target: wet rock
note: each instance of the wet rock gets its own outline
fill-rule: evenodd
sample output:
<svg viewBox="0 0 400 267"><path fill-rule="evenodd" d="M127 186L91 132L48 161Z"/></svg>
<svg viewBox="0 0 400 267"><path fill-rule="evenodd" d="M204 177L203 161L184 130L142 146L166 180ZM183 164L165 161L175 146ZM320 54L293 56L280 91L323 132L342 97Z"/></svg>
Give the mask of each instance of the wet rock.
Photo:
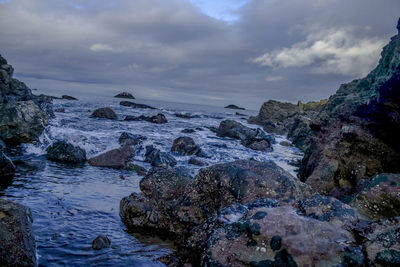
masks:
<svg viewBox="0 0 400 267"><path fill-rule="evenodd" d="M117 120L118 118L116 114L112 109L107 107L108 108L100 108L95 110L90 117L93 118L102 118L114 120Z"/></svg>
<svg viewBox="0 0 400 267"><path fill-rule="evenodd" d="M229 109L246 110L244 109L246 108L239 107L235 105L231 104L229 105L224 107L224 108Z"/></svg>
<svg viewBox="0 0 400 267"><path fill-rule="evenodd" d="M0 266L37 266L35 239L31 228L32 218L29 209L19 204L6 200L0 199Z"/></svg>
<svg viewBox="0 0 400 267"><path fill-rule="evenodd" d="M67 95L63 95L62 94L61 99L68 100L72 100L77 101L78 99L74 97Z"/></svg>
<svg viewBox="0 0 400 267"><path fill-rule="evenodd" d="M55 112L64 113L65 113L65 108L58 108L54 110Z"/></svg>
<svg viewBox="0 0 400 267"><path fill-rule="evenodd" d="M189 113L175 113L174 115L179 118L190 119L194 118L198 118L200 117L196 115L192 115Z"/></svg>
<svg viewBox="0 0 400 267"><path fill-rule="evenodd" d="M123 132L120 136L118 140L120 145L123 146L127 145L131 145L135 146L140 144L145 140L147 140L147 137L140 135L133 134L125 132Z"/></svg>
<svg viewBox="0 0 400 267"><path fill-rule="evenodd" d="M118 149L114 149L101 154L97 156L92 158L88 161L91 166L102 167L106 167L118 169L122 169L127 167L128 162L132 160L133 159L135 155L135 151L133 147L129 146L125 146L123 147Z"/></svg>
<svg viewBox="0 0 400 267"><path fill-rule="evenodd" d="M92 249L96 250L100 250L104 248L109 248L111 246L111 242L107 236L99 235L99 236L95 238L92 242Z"/></svg>
<svg viewBox="0 0 400 267"><path fill-rule="evenodd" d="M127 92L124 92L120 93L114 96L116 98L124 98L131 99L135 99L135 97L131 94Z"/></svg>
<svg viewBox="0 0 400 267"><path fill-rule="evenodd" d="M180 137L176 139L175 139L172 146L171 150L172 152L176 152L180 154L185 156L189 155L193 155L202 156L202 152L199 146L195 143L193 139L189 137Z"/></svg>
<svg viewBox="0 0 400 267"><path fill-rule="evenodd" d="M242 145L255 150L264 151L272 151L271 142L274 142L274 139L270 136L266 135L261 129L254 129L247 127L240 123L232 120L225 120L220 123L216 133L220 137L227 137L241 140Z"/></svg>
<svg viewBox="0 0 400 267"><path fill-rule="evenodd" d="M361 192L357 194L355 198L350 204L360 210L363 214L371 219L391 218L392 217L400 216L400 174L379 174L374 176L368 184L363 188Z"/></svg>
<svg viewBox="0 0 400 267"><path fill-rule="evenodd" d="M47 155L46 153L46 158L50 160L55 161L69 163L78 163L85 162L86 160L86 151L83 149L77 146L75 146L67 142L63 141L57 141L54 143L46 149Z"/></svg>
<svg viewBox="0 0 400 267"><path fill-rule="evenodd" d="M132 116L126 116L124 120L127 121L145 121L153 123L160 124L168 123L168 121L164 115L160 113L156 115L151 117L146 116L142 115L138 117Z"/></svg>
<svg viewBox="0 0 400 267"><path fill-rule="evenodd" d="M147 172L146 168L143 167L132 163L128 163L125 169L128 170L134 171L140 176L144 176L148 173Z"/></svg>
<svg viewBox="0 0 400 267"><path fill-rule="evenodd" d="M192 133L197 132L193 129L184 129L180 132L185 133Z"/></svg>
<svg viewBox="0 0 400 267"><path fill-rule="evenodd" d="M174 166L178 163L177 162L174 157L165 152L161 152L160 150L155 148L151 145L146 147L145 160L145 161L150 163L152 166L159 167L163 167Z"/></svg>
<svg viewBox="0 0 400 267"><path fill-rule="evenodd" d="M289 147L293 146L293 144L287 141L283 141L279 143L281 146Z"/></svg>
<svg viewBox="0 0 400 267"><path fill-rule="evenodd" d="M241 114L243 113L236 112L235 115L240 116L248 116L245 114Z"/></svg>
<svg viewBox="0 0 400 267"><path fill-rule="evenodd" d="M189 159L188 163L194 165L202 167L202 166L206 166L209 165L205 162L201 160L194 157L193 157Z"/></svg>
<svg viewBox="0 0 400 267"><path fill-rule="evenodd" d="M46 115L33 101L29 100L30 101L21 101L0 105L0 139L9 144L16 145L22 143L29 143L37 141L39 137L48 123L48 119Z"/></svg>
<svg viewBox="0 0 400 267"><path fill-rule="evenodd" d="M122 106L130 107L134 108L149 109L157 109L148 105L143 104L139 104L128 101L121 101L120 104Z"/></svg>
<svg viewBox="0 0 400 267"><path fill-rule="evenodd" d="M14 177L15 169L15 167L12 161L1 151L0 152L0 184L7 183L8 183L8 181Z"/></svg>

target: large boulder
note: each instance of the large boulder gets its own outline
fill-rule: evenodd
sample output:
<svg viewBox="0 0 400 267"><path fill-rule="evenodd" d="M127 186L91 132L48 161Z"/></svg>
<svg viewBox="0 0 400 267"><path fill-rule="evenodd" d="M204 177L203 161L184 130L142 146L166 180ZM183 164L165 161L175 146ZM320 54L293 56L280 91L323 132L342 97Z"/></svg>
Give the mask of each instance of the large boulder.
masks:
<svg viewBox="0 0 400 267"><path fill-rule="evenodd" d="M235 139L241 140L242 145L243 145L254 150L265 151L272 151L271 143L275 140L270 136L266 135L261 129L257 128L258 129L253 129L233 120L225 120L220 123L216 133L218 137L227 137Z"/></svg>
<svg viewBox="0 0 400 267"><path fill-rule="evenodd" d="M67 163L78 163L85 162L86 160L86 151L83 149L77 146L75 146L67 142L63 141L57 141L54 143L46 149L47 155L46 153L46 158L50 160L55 161Z"/></svg>
<svg viewBox="0 0 400 267"><path fill-rule="evenodd" d="M135 103L134 102L126 101L121 101L120 104L122 106L130 107L134 108L149 109L157 109L148 105Z"/></svg>
<svg viewBox="0 0 400 267"><path fill-rule="evenodd" d="M185 156L189 155L193 155L202 156L202 152L200 148L195 142L193 138L187 137L180 137L176 139L175 139L172 146L171 150L172 152L176 152L180 154Z"/></svg>
<svg viewBox="0 0 400 267"><path fill-rule="evenodd" d="M19 204L6 200L0 198L0 266L31 266L33 267L37 265L35 240L31 226L32 222L32 218L29 209Z"/></svg>
<svg viewBox="0 0 400 267"><path fill-rule="evenodd" d="M117 120L118 118L115 112L110 108L106 107L107 108L100 108L95 110L90 117L93 118L102 118L114 120Z"/></svg>
<svg viewBox="0 0 400 267"><path fill-rule="evenodd" d="M373 177L355 197L351 204L358 209L365 215L371 219L389 218L393 217L400 216L400 174L378 174Z"/></svg>
<svg viewBox="0 0 400 267"><path fill-rule="evenodd" d="M114 96L116 98L124 98L131 99L135 99L135 97L130 93L126 92L122 92Z"/></svg>
<svg viewBox="0 0 400 267"><path fill-rule="evenodd" d="M157 167L163 167L174 166L178 163L177 162L175 158L169 154L165 152L162 152L158 149L152 146L154 145L148 145L150 146L146 146L145 159L145 161L150 163L152 166Z"/></svg>
<svg viewBox="0 0 400 267"><path fill-rule="evenodd" d="M121 169L126 168L129 161L133 160L133 159L135 155L135 151L133 147L129 146L124 146L124 147L116 149L111 150L94 157L89 159L88 163L92 166L101 167L106 167L110 168Z"/></svg>
<svg viewBox="0 0 400 267"><path fill-rule="evenodd" d="M0 185L3 183L7 183L9 180L13 178L15 171L15 167L12 161L1 151L0 152Z"/></svg>
<svg viewBox="0 0 400 267"><path fill-rule="evenodd" d="M48 119L45 113L31 100L27 101L19 101L0 105L0 139L9 144L13 144L14 145L22 143L30 143L38 140L39 137L42 133L48 123Z"/></svg>

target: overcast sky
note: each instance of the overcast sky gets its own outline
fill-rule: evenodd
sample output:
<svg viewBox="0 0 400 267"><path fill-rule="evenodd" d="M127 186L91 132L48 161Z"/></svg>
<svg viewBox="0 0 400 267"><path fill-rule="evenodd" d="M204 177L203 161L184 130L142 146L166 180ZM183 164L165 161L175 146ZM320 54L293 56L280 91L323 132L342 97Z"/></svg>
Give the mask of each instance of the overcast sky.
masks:
<svg viewBox="0 0 400 267"><path fill-rule="evenodd" d="M216 105L235 104L257 110L265 100L274 99L295 102L299 99L305 101L325 98L336 91L340 84L365 75L377 64L382 47L397 33L396 26L400 11L400 0L394 0L133 0L0 0L0 52L16 70L15 75L31 87L45 90L56 95L63 94L110 95L127 90L142 98Z"/></svg>

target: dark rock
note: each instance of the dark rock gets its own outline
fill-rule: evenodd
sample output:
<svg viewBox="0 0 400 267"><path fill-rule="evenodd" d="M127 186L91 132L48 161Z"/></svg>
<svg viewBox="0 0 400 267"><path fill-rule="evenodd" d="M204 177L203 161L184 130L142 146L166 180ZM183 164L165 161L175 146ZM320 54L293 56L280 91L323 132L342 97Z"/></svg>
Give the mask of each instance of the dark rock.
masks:
<svg viewBox="0 0 400 267"><path fill-rule="evenodd" d="M193 129L184 129L180 132L185 133L192 133L197 132Z"/></svg>
<svg viewBox="0 0 400 267"><path fill-rule="evenodd" d="M142 143L145 140L147 140L147 137L140 135L133 134L125 132L123 132L120 136L118 140L120 145L123 146L127 145L131 145L135 146Z"/></svg>
<svg viewBox="0 0 400 267"><path fill-rule="evenodd" d="M172 146L171 150L172 152L176 152L180 154L185 156L189 155L193 155L202 156L202 152L199 146L195 143L193 139L189 137L180 137L176 139L175 139Z"/></svg>
<svg viewBox="0 0 400 267"><path fill-rule="evenodd" d="M0 152L0 184L7 183L14 177L15 169L15 167L12 161L1 151Z"/></svg>
<svg viewBox="0 0 400 267"><path fill-rule="evenodd" d="M239 107L235 105L231 105L233 104L226 106L223 108L230 109L245 110L245 108Z"/></svg>
<svg viewBox="0 0 400 267"><path fill-rule="evenodd" d="M131 99L135 99L135 97L131 94L127 92L124 92L120 93L114 96L116 98L124 98Z"/></svg>
<svg viewBox="0 0 400 267"><path fill-rule="evenodd" d="M29 100L30 101L21 101L0 105L0 139L9 144L16 145L22 143L30 143L38 140L48 122L47 116L33 101Z"/></svg>
<svg viewBox="0 0 400 267"><path fill-rule="evenodd" d="M151 117L146 116L142 115L138 117L130 116L126 116L124 120L127 121L147 121L152 123L161 124L168 123L168 121L164 115L160 113L156 115Z"/></svg>
<svg viewBox="0 0 400 267"><path fill-rule="evenodd" d="M37 266L35 239L31 228L32 218L29 209L19 204L6 200L0 199L0 266Z"/></svg>
<svg viewBox="0 0 400 267"><path fill-rule="evenodd" d="M235 115L240 116L248 116L245 114L241 114L243 113L236 112Z"/></svg>
<svg viewBox="0 0 400 267"><path fill-rule="evenodd" d="M133 159L135 155L135 151L133 147L129 146L125 146L123 147L118 149L114 149L106 152L90 159L89 160L89 164L93 166L100 167L106 167L118 169L122 169L127 167L128 162L132 160Z"/></svg>
<svg viewBox="0 0 400 267"><path fill-rule="evenodd" d="M74 97L67 95L62 95L61 98L65 100L72 100L77 101L78 99Z"/></svg>
<svg viewBox="0 0 400 267"><path fill-rule="evenodd" d="M193 157L189 159L188 163L194 165L202 167L202 166L206 166L209 165L205 162L201 160L194 157Z"/></svg>
<svg viewBox="0 0 400 267"><path fill-rule="evenodd" d="M139 104L128 101L122 101L121 100L120 105L128 107L136 108L147 109L157 109L148 105L143 104Z"/></svg>
<svg viewBox="0 0 400 267"><path fill-rule="evenodd" d="M283 141L279 143L281 146L290 147L294 146L293 145L293 144L287 141Z"/></svg>
<svg viewBox="0 0 400 267"><path fill-rule="evenodd" d="M194 118L198 118L200 117L196 115L192 115L188 113L175 113L174 115L179 118L190 119Z"/></svg>
<svg viewBox="0 0 400 267"><path fill-rule="evenodd" d="M390 218L393 217L400 216L400 174L377 174L364 187L361 192L357 194L351 204L359 210L366 216L372 219Z"/></svg>
<svg viewBox="0 0 400 267"><path fill-rule="evenodd" d="M127 170L131 170L136 172L139 176L144 176L148 173L147 172L146 168L143 167L132 163L128 163L125 169Z"/></svg>
<svg viewBox="0 0 400 267"><path fill-rule="evenodd" d="M145 161L150 163L152 166L159 167L163 167L174 166L178 163L177 162L174 157L165 152L161 152L160 150L155 148L151 145L146 147L145 160Z"/></svg>
<svg viewBox="0 0 400 267"><path fill-rule="evenodd" d="M108 119L117 120L118 118L114 111L110 108L99 108L94 111L90 117L93 118L103 118Z"/></svg>
<svg viewBox="0 0 400 267"><path fill-rule="evenodd" d="M111 246L111 242L107 236L99 235L99 236L95 238L92 242L92 249L96 250L100 250L104 248L109 248Z"/></svg>
<svg viewBox="0 0 400 267"><path fill-rule="evenodd" d="M250 148L255 150L266 151L272 151L271 142L274 142L274 139L270 136L266 135L261 129L254 129L247 127L240 123L232 120L223 120L220 124L217 130L217 136L222 137L227 137L241 140L242 145Z"/></svg>
<svg viewBox="0 0 400 267"><path fill-rule="evenodd" d="M64 113L65 113L65 108L58 108L54 110L55 112Z"/></svg>
<svg viewBox="0 0 400 267"><path fill-rule="evenodd" d="M47 154L46 157L48 159L54 161L69 163L78 163L85 162L86 160L86 151L83 149L77 146L75 146L71 144L64 141L57 141L54 143L46 149Z"/></svg>

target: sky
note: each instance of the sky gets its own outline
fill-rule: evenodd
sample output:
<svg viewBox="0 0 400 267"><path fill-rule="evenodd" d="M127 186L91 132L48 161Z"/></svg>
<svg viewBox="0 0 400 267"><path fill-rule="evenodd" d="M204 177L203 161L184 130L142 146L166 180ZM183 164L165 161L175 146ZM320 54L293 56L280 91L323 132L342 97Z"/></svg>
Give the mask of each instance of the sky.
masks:
<svg viewBox="0 0 400 267"><path fill-rule="evenodd" d="M66 94L75 95L111 95L123 91L129 91L139 98L214 105L234 104L251 109L258 109L262 103L270 99L292 102L317 100L327 98L337 90L341 84L364 76L377 65L382 47L397 33L396 26L400 11L400 0L134 0L0 0L0 53L14 66L15 76L32 88L36 88L54 95Z"/></svg>

